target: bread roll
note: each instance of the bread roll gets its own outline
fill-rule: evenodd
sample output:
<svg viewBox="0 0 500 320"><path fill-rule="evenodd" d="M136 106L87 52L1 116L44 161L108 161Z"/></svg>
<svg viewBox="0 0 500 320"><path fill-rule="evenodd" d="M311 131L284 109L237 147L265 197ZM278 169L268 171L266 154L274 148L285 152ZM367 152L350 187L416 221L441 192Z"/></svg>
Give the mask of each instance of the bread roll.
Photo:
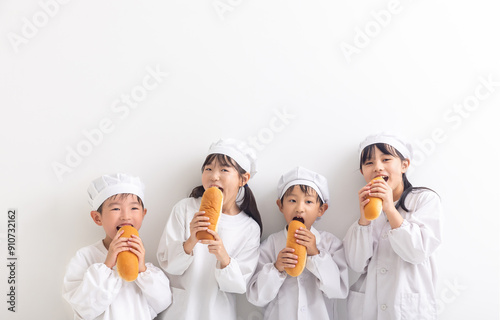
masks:
<svg viewBox="0 0 500 320"><path fill-rule="evenodd" d="M369 220L373 220L379 217L380 214L382 210L382 199L381 199L377 197L368 196L367 198L371 200L368 203L364 208L364 214L366 219ZM373 184L374 180L385 180L381 177L376 177L369 182Z"/></svg>
<svg viewBox="0 0 500 320"><path fill-rule="evenodd" d="M199 211L205 211L205 216L209 217L210 226L208 226L209 229L217 232L217 227L219 218L222 210L223 200L223 196L222 192L219 188L215 187L211 187L206 189L202 197ZM200 231L196 233L197 240L216 240L211 234L206 231Z"/></svg>
<svg viewBox="0 0 500 320"><path fill-rule="evenodd" d="M301 227L305 228L305 225L301 222L297 220L292 220L289 224L288 228L287 239L286 247L295 249L294 254L298 256L298 262L294 268L285 268L285 270L290 276L295 277L299 276L303 271L306 263L307 253L306 247L297 243L296 241L295 234L296 230Z"/></svg>
<svg viewBox="0 0 500 320"><path fill-rule="evenodd" d="M129 251L123 251L118 254L117 259L117 271L121 278L129 282L134 280L138 277L139 268L138 257L133 253ZM124 230L124 233L119 237L125 237L130 238L132 234L138 236L138 232L133 226L127 225L120 228L119 231Z"/></svg>

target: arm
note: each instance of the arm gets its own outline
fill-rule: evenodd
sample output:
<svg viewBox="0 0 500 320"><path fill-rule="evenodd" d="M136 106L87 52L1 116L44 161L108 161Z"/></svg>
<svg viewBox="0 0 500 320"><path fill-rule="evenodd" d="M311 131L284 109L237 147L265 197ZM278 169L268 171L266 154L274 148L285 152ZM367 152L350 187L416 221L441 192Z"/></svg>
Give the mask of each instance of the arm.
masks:
<svg viewBox="0 0 500 320"><path fill-rule="evenodd" d="M274 244L271 237L267 239L261 244L259 252L259 258L257 268L254 274L249 282L246 295L249 302L257 306L264 307L276 298L281 287L288 275L284 272L279 272L275 266L276 257Z"/></svg>
<svg viewBox="0 0 500 320"><path fill-rule="evenodd" d="M348 281L348 273L344 250L342 242L332 235L324 232L321 235L319 254L307 257L306 268L316 276L319 289L330 299L337 298L346 298L349 290Z"/></svg>
<svg viewBox="0 0 500 320"><path fill-rule="evenodd" d="M78 252L69 264L64 278L63 287L63 298L69 303L76 314L82 319L94 319L107 310L121 289L122 281L117 274L103 263L88 264L89 258Z"/></svg>
<svg viewBox="0 0 500 320"><path fill-rule="evenodd" d="M442 207L439 198L434 192L428 191L413 194L411 199L407 198L407 206L410 210L402 225L398 228L392 229L389 233L389 241L394 251L405 261L414 264L418 264L427 260L435 251L441 242Z"/></svg>
<svg viewBox="0 0 500 320"><path fill-rule="evenodd" d="M360 225L357 220L348 230L344 238L343 243L347 265L356 272L360 273L364 273L373 255L373 227L371 224L366 226Z"/></svg>
<svg viewBox="0 0 500 320"><path fill-rule="evenodd" d="M192 263L193 259L192 252L191 254L187 254L184 249L184 243L189 237L189 226L187 222L187 211L189 207L184 203L178 203L173 209L168 219L164 230L160 240L157 252L157 257L160 267L168 273L175 275L182 275Z"/></svg>
<svg viewBox="0 0 500 320"><path fill-rule="evenodd" d="M172 303L172 298L169 281L161 269L156 267L150 263L146 263L147 271L140 273L136 281L137 286L141 289L142 293L147 300L151 315L151 318L155 318L158 314L167 308Z"/></svg>
<svg viewBox="0 0 500 320"><path fill-rule="evenodd" d="M222 268L219 260L215 269L215 277L221 291L236 293L242 294L246 292L247 283L254 272L258 262L259 256L260 234L260 230L257 223L253 222L250 226L247 234L242 236L248 240L242 243L242 248L236 254L231 256L229 264L224 268Z"/></svg>

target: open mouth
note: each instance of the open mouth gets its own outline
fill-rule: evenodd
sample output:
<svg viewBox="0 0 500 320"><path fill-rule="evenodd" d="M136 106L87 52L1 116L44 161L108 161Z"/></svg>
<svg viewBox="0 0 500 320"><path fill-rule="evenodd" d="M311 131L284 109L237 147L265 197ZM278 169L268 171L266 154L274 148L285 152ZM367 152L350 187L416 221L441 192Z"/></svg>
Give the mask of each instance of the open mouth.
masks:
<svg viewBox="0 0 500 320"><path fill-rule="evenodd" d="M387 182L389 178L388 176L379 176L382 178Z"/></svg>
<svg viewBox="0 0 500 320"><path fill-rule="evenodd" d="M291 220L296 220L302 223L304 223L304 219L301 217L295 217Z"/></svg>
<svg viewBox="0 0 500 320"><path fill-rule="evenodd" d="M213 185L209 187L215 187L219 189L220 190L222 191L220 192L223 192L223 188L219 186L215 185Z"/></svg>
<svg viewBox="0 0 500 320"><path fill-rule="evenodd" d="M123 225L117 226L116 229L117 231L121 229L120 228L126 225L132 226L133 228L133 225L131 224L125 224Z"/></svg>

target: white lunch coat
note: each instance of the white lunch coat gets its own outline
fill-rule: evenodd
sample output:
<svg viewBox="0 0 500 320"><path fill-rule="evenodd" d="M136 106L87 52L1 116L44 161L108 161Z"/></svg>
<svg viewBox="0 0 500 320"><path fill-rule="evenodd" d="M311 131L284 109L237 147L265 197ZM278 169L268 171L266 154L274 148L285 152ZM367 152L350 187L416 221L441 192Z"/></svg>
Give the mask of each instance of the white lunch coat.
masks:
<svg viewBox="0 0 500 320"><path fill-rule="evenodd" d="M156 267L150 263L146 263L147 270L140 273L135 281L129 282L122 279L118 274L115 266L112 270L104 264L108 251L101 240L95 244L79 249L68 265L63 284L63 297L71 306L74 311L74 319L125 320L149 320L154 318L171 303L171 294L168 279L160 268Z"/></svg>
<svg viewBox="0 0 500 320"><path fill-rule="evenodd" d="M401 208L397 209L405 220L400 227L392 230L385 213L381 215L368 226L362 226L356 221L349 229L344 239L344 245L348 265L356 272L362 273L359 279L351 287L347 303L349 319L356 320L398 320L403 319L426 320L436 320L437 316L435 290L437 274L435 252L441 242L441 231L443 215L440 200L437 194L428 190L421 190L408 194L405 203L410 212L406 212Z"/></svg>
<svg viewBox="0 0 500 320"><path fill-rule="evenodd" d="M286 247L287 231L285 226L285 229L270 235L260 246L259 262L255 273L248 286L247 295L248 301L257 306L266 307L264 318L274 320L281 319L285 320L306 319L315 320L338 319L336 307L336 298L346 298L348 291L348 272L342 242L331 233L317 230L311 226L311 232L316 236L316 245L320 252L318 255L307 257L305 270L297 277L291 277L285 272L279 272L274 265L280 251Z"/></svg>
<svg viewBox="0 0 500 320"><path fill-rule="evenodd" d="M175 205L169 217L159 243L157 255L160 266L166 271L171 283L173 298L172 304L166 311L159 315L158 319L172 319L197 320L202 319L237 320L236 310L235 293L241 294L245 293L247 284L257 265L260 240L260 228L256 221L250 217L243 211L234 216L223 214L219 218L217 234L221 237L225 248L231 259L230 264L221 270L220 265L213 254L209 253L207 245L197 243L191 255L185 253L183 243L190 237L190 223L195 213L199 211L201 200L201 198L187 198L180 201Z"/></svg>

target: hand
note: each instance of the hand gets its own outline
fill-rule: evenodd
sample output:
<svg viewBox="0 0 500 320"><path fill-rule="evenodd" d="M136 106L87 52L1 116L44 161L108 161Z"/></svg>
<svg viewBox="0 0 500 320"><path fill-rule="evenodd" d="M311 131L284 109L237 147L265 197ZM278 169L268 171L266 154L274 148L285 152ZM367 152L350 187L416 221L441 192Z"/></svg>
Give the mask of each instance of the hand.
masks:
<svg viewBox="0 0 500 320"><path fill-rule="evenodd" d="M309 230L305 228L301 227L300 228L296 230L295 236L296 240L297 243L306 247L307 251L307 255L312 256L319 254L319 251L316 245L316 239L314 234Z"/></svg>
<svg viewBox="0 0 500 320"><path fill-rule="evenodd" d="M117 256L121 252L129 250L129 248L127 244L128 238L124 238L120 237L124 232L124 230L119 230L121 231L117 232L115 236L109 245L108 249L108 253L105 260L104 264L111 269L116 265Z"/></svg>
<svg viewBox="0 0 500 320"><path fill-rule="evenodd" d="M215 240L201 240L200 242L204 244L207 244L208 246L209 253L214 254L216 258L220 263L221 267L221 269L224 269L230 262L230 256L229 256L219 235L215 231L208 229L207 228L207 232L214 236Z"/></svg>
<svg viewBox="0 0 500 320"><path fill-rule="evenodd" d="M141 272L145 272L147 268L146 269L145 262L145 249L143 244L141 238L135 235L133 235L128 239L127 243L129 247L129 250L133 253L138 257L139 267L139 273Z"/></svg>
<svg viewBox="0 0 500 320"><path fill-rule="evenodd" d="M392 189L385 180L375 180L372 184L368 184L368 195L372 197L377 197L382 199L382 209L386 215L390 225L392 229L399 228L403 222L403 218L394 206L393 193Z"/></svg>
<svg viewBox="0 0 500 320"><path fill-rule="evenodd" d="M281 272L285 271L285 268L294 268L298 262L298 256L294 254L294 250L293 248L285 247L284 249L279 252L277 259L274 265L277 270Z"/></svg>
<svg viewBox="0 0 500 320"><path fill-rule="evenodd" d="M382 211L387 212L394 208L393 191L392 189L385 180L378 180L378 179L367 185L369 187L369 191L368 195L372 197L376 197L382 199L383 203Z"/></svg>
<svg viewBox="0 0 500 320"><path fill-rule="evenodd" d="M198 243L198 239L196 237L196 233L200 231L207 230L210 223L208 217L204 216L205 212L201 211L196 213L190 223L190 235L188 239L184 243L184 249L187 254L191 254L193 250L195 245Z"/></svg>

